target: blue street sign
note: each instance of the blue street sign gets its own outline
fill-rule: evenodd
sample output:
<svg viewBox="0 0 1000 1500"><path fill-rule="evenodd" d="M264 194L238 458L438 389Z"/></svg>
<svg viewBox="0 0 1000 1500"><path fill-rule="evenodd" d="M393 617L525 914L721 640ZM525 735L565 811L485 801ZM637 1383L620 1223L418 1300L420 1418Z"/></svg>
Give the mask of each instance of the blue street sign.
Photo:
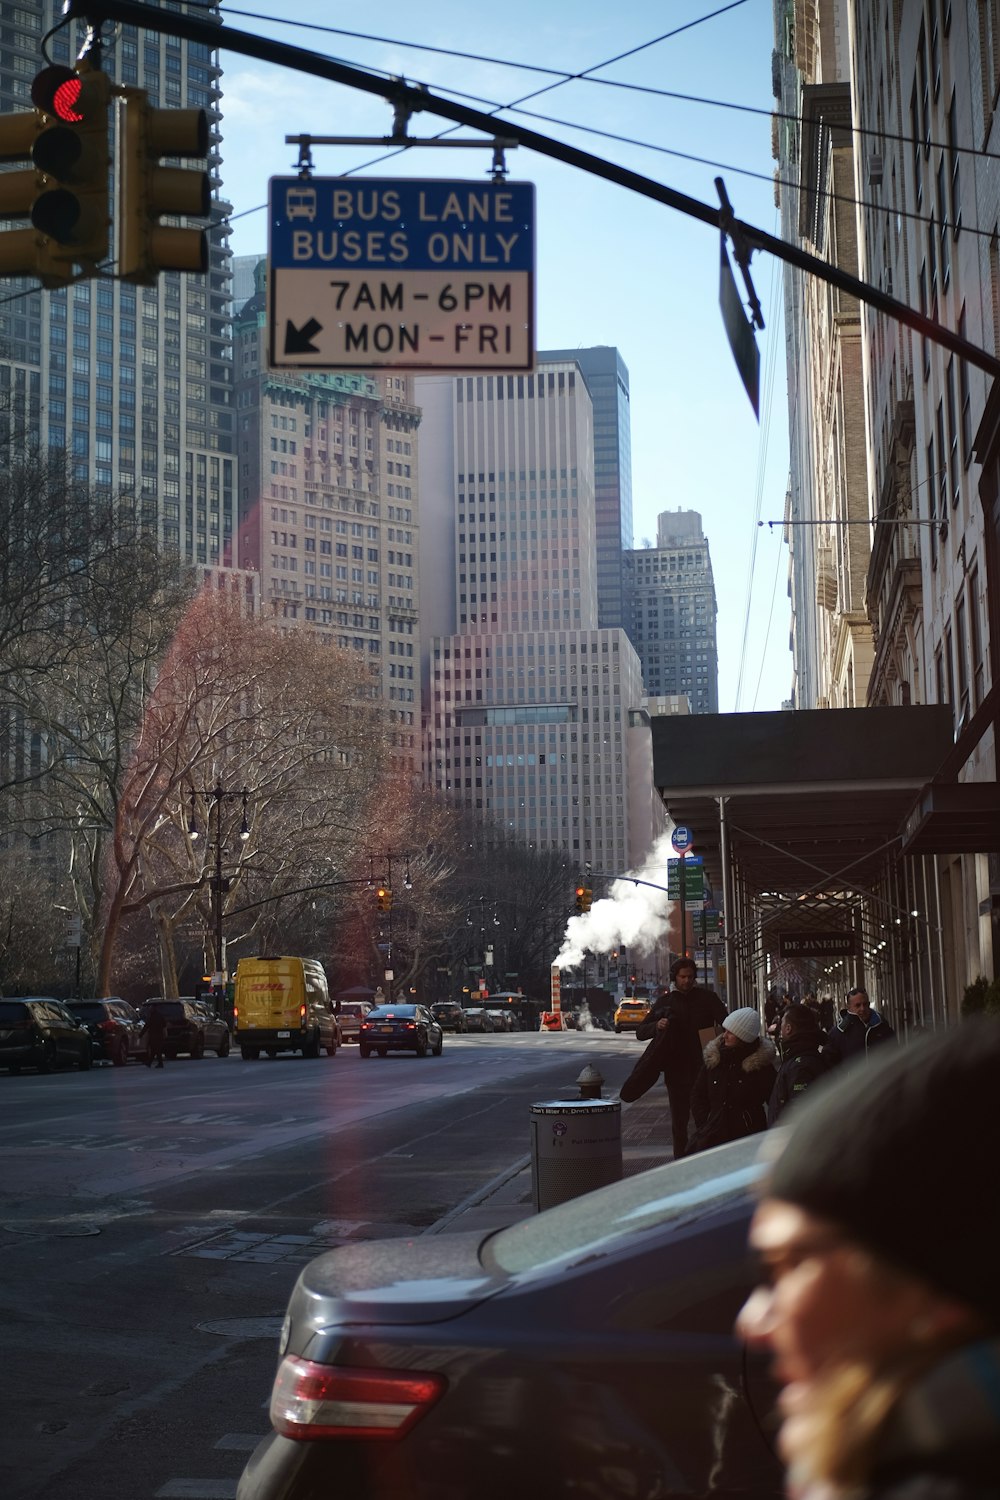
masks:
<svg viewBox="0 0 1000 1500"><path fill-rule="evenodd" d="M671 834L671 845L678 854L683 854L693 846L693 832L688 826L678 825Z"/></svg>
<svg viewBox="0 0 1000 1500"><path fill-rule="evenodd" d="M290 178L270 179L269 297L270 362L273 367L531 370L534 356L534 185L525 183L405 179Z"/></svg>

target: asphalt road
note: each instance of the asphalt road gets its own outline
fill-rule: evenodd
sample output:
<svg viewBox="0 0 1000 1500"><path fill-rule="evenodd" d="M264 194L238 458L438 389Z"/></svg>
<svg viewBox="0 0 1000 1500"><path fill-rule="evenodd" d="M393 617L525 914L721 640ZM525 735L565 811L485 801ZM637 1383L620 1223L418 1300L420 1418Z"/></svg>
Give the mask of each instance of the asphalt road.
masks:
<svg viewBox="0 0 1000 1500"><path fill-rule="evenodd" d="M19 1500L230 1500L247 1455L267 1429L267 1406L281 1317L297 1271L310 1257L346 1240L412 1236L426 1232L529 1151L529 1104L574 1095L573 1080L591 1062L617 1088L635 1061L634 1039L599 1033L447 1037L442 1059L399 1055L362 1061L352 1045L332 1059L180 1059L161 1070L97 1068L86 1074L0 1076L4 1147L0 1186L0 1393L4 1414L0 1451L0 1495Z"/></svg>

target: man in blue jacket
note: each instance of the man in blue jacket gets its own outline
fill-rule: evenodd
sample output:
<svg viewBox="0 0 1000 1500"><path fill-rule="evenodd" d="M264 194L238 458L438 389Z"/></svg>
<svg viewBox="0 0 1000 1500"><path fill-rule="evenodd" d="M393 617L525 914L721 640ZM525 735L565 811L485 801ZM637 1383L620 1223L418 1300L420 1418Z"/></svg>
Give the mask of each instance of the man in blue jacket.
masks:
<svg viewBox="0 0 1000 1500"><path fill-rule="evenodd" d="M868 1056L876 1046L897 1041L894 1030L872 1007L867 993L862 987L856 987L847 994L846 1007L835 1026L830 1030L822 1055L830 1066Z"/></svg>

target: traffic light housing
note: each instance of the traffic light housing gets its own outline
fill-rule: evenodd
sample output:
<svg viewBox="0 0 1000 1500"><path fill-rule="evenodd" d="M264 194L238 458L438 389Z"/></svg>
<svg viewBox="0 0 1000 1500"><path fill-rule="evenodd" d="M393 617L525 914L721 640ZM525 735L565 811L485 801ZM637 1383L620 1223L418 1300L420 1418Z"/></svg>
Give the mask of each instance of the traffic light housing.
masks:
<svg viewBox="0 0 1000 1500"><path fill-rule="evenodd" d="M32 82L31 99L45 119L32 148L32 160L44 179L31 207L31 223L49 242L49 251L56 261L69 265L78 263L92 269L109 256L109 111L113 88L107 76L83 59L73 68L55 64L42 70Z"/></svg>
<svg viewBox="0 0 1000 1500"><path fill-rule="evenodd" d="M576 908L578 913L585 914L590 911L592 900L592 890L584 885L577 885L575 893L575 900Z"/></svg>
<svg viewBox="0 0 1000 1500"><path fill-rule="evenodd" d="M380 886L376 891L376 899L379 912L386 914L391 911L393 898L391 889L385 886Z"/></svg>
<svg viewBox="0 0 1000 1500"><path fill-rule="evenodd" d="M161 225L158 220L165 215L207 219L211 209L211 184L207 170L161 165L161 157L207 158L209 142L208 117L204 109L159 109L151 106L143 90L126 90L119 125L118 278L142 285L154 285L160 271L169 270L203 273L208 269L208 239L203 229Z"/></svg>
<svg viewBox="0 0 1000 1500"><path fill-rule="evenodd" d="M105 74L82 59L74 69L57 64L43 69L33 80L31 94L35 110L0 116L0 162L24 162L23 169L0 174L0 218L28 218L32 226L0 231L0 275L35 275L47 287L65 285L76 278L74 264L91 273L108 254L109 221L108 202L109 136L108 125L112 86Z"/></svg>

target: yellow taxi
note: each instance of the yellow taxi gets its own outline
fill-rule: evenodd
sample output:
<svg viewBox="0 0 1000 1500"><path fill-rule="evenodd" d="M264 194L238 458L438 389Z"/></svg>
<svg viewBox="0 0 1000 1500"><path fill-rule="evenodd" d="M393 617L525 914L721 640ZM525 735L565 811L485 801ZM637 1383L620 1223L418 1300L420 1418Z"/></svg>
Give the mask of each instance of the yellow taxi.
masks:
<svg viewBox="0 0 1000 1500"><path fill-rule="evenodd" d="M626 1031L634 1031L647 1017L651 1008L650 1003L647 999L635 997L624 997L619 1003L614 1014L614 1028L616 1035Z"/></svg>

